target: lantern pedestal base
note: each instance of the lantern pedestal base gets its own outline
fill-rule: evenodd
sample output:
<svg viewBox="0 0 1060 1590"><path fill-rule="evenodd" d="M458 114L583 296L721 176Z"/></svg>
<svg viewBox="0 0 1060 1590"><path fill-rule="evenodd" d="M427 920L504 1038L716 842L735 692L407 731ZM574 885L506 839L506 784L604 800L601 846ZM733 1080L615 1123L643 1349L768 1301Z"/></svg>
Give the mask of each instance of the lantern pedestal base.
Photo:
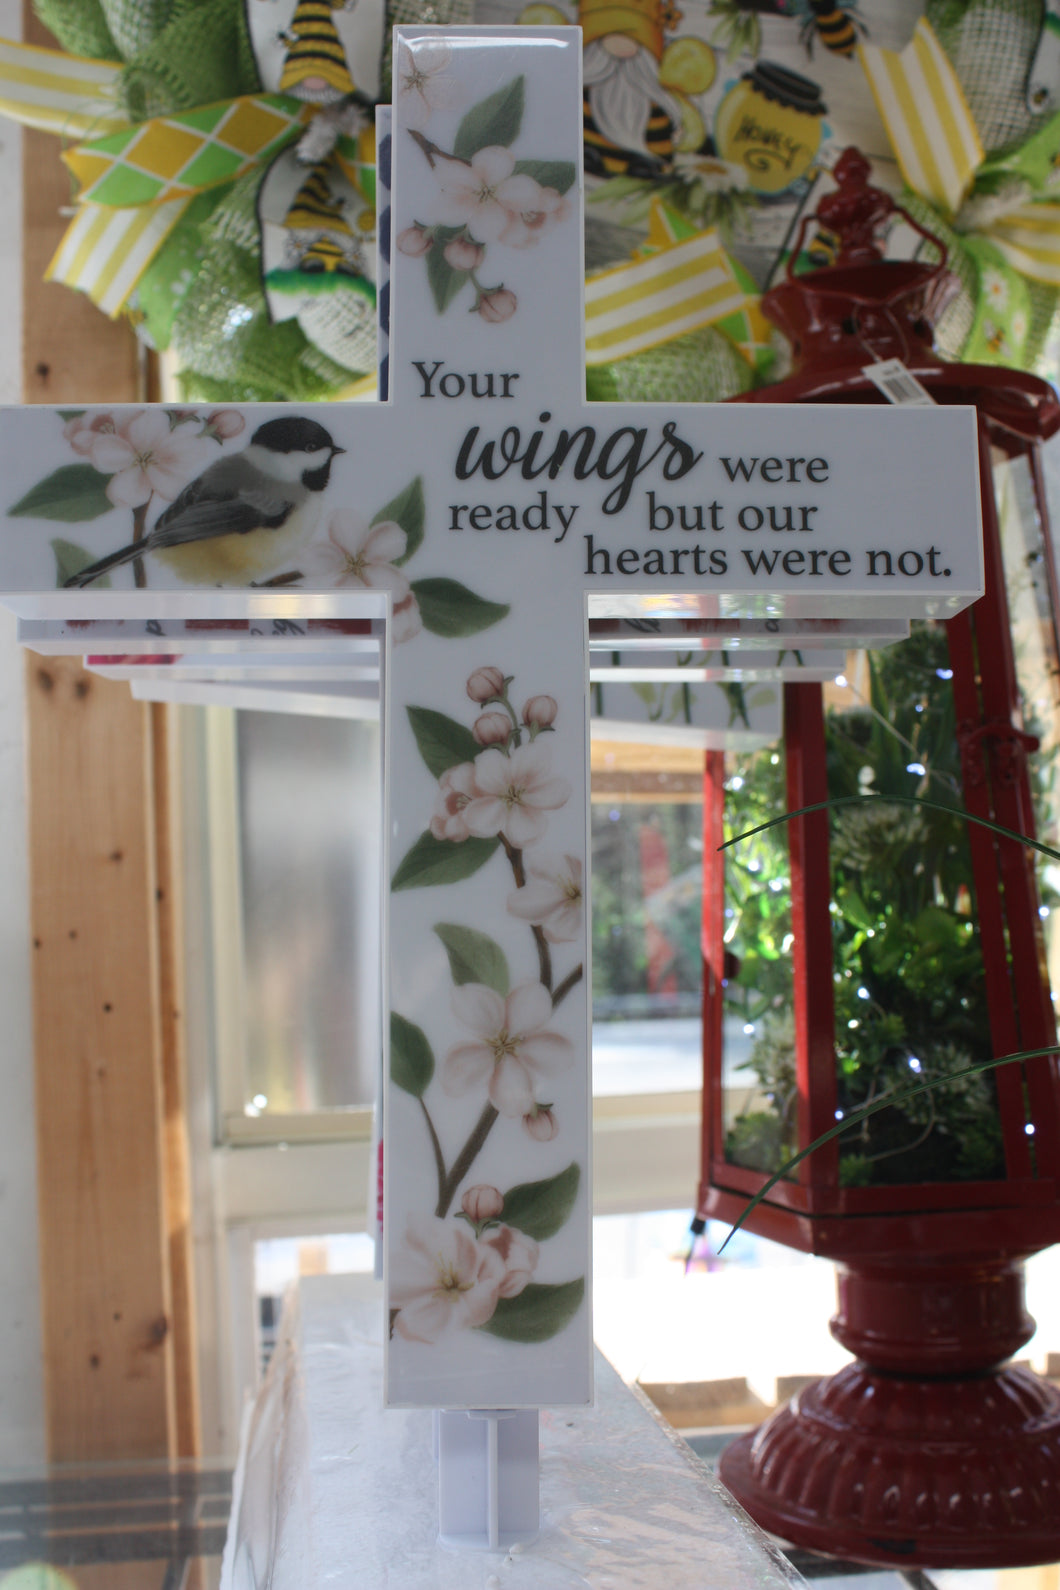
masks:
<svg viewBox="0 0 1060 1590"><path fill-rule="evenodd" d="M719 1469L724 1483L759 1524L793 1544L863 1562L925 1568L1015 1566L1054 1561L1060 1554L1060 1391L1026 1371L1012 1368L970 1376L919 1378L876 1372L857 1362L835 1376L811 1383L757 1432L735 1442L725 1452Z"/></svg>

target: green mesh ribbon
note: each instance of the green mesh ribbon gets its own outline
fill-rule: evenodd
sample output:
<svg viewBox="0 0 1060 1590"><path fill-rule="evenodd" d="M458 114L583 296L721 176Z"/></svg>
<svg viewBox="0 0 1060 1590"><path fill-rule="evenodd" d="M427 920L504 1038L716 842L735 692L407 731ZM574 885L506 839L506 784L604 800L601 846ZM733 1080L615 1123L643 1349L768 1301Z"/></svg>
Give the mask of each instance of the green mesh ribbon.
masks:
<svg viewBox="0 0 1060 1590"><path fill-rule="evenodd" d="M1022 144L1048 117L1044 114L1036 116L1028 110L1025 97L1027 69L1041 31L1044 7L1040 0L927 0L925 15L954 66L987 155Z"/></svg>
<svg viewBox="0 0 1060 1590"><path fill-rule="evenodd" d="M755 379L750 365L722 334L708 327L652 349L610 364L592 367L587 371L586 391L589 401L650 402L662 401L719 402L751 389Z"/></svg>

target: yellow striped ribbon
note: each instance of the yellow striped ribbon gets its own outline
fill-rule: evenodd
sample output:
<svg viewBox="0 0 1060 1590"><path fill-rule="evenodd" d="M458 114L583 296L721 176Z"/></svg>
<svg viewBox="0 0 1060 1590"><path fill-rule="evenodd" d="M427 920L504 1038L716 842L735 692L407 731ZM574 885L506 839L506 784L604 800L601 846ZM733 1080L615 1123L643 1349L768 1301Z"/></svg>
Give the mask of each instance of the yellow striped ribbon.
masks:
<svg viewBox="0 0 1060 1590"><path fill-rule="evenodd" d="M119 64L68 55L62 52L0 39L0 113L24 125L74 138L106 134L126 126L128 120L117 108L116 94L121 68Z"/></svg>
<svg viewBox="0 0 1060 1590"><path fill-rule="evenodd" d="M923 17L917 24L911 41L901 53L862 43L857 51L907 185L952 218L956 213L985 154L956 73L929 23Z"/></svg>
<svg viewBox="0 0 1060 1590"><path fill-rule="evenodd" d="M1024 205L1007 213L994 222L984 235L1016 270L1027 276L1056 287L1060 287L1060 204L1043 202Z"/></svg>
<svg viewBox="0 0 1060 1590"><path fill-rule="evenodd" d="M108 206L87 204L80 206L45 273L45 279L57 281L86 293L93 302L113 319L119 315L142 274L181 217L191 199L180 199L164 204L121 209Z"/></svg>
<svg viewBox="0 0 1060 1590"><path fill-rule="evenodd" d="M640 352L711 324L744 307L747 299L732 270L716 230L711 229L659 249L647 256L589 278L586 284L586 357L588 365L601 365Z"/></svg>

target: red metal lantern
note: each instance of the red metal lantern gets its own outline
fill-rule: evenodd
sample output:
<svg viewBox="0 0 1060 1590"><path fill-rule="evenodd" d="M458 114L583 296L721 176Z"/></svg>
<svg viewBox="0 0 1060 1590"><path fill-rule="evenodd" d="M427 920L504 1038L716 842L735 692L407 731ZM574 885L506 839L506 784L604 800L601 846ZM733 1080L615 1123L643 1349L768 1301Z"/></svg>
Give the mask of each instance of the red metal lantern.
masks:
<svg viewBox="0 0 1060 1590"><path fill-rule="evenodd" d="M902 1179L899 1150L882 1175L883 1152L859 1167L836 1139L803 1161L794 1177L775 1186L748 1221L753 1230L838 1263L838 1308L831 1330L857 1360L836 1376L812 1384L754 1434L730 1445L720 1467L726 1484L761 1525L794 1543L877 1564L989 1566L1052 1561L1060 1554L1060 1392L1023 1369L1001 1367L1034 1331L1023 1304L1023 1260L1060 1238L1060 1070L1049 1055L992 1072L997 1165L988 1178ZM1060 427L1060 403L1047 383L1010 369L943 363L931 350L932 324L956 288L942 262L884 261L875 240L895 201L868 185L868 163L851 149L835 168L840 190L822 204L815 219L838 238L835 264L786 279L762 305L794 344L795 374L746 401L878 404L887 400L863 369L896 358L937 401L978 409L986 594L971 610L945 623L952 692L954 762L966 811L1033 838L1036 830L1027 758L1040 744L1026 724L1009 604L1033 605L1029 628L1049 690L1045 718L1055 722L1058 706L1057 590L1036 445ZM965 924L939 907L938 926L981 952L964 985L935 988L939 1007L983 1010L980 1040L995 1057L1057 1043L1033 852L1016 841L955 818L966 837L971 914ZM788 824L794 1021L793 1141L800 1149L834 1126L848 1078L837 1070L836 998L845 992L834 956L830 815L822 810ZM767 1178L727 1153L722 1061L725 984L733 969L726 945L726 852L719 855L726 799L724 757L709 755L705 787L704 988L704 1122L699 1217L733 1221ZM820 685L790 684L784 689L787 809L829 799L829 747ZM1030 542L1003 549L994 469L1018 469ZM896 1055L916 1073L922 1062L896 1039ZM879 947L860 945L866 967L883 964ZM900 913L884 909L889 933L901 935ZM945 1149L951 1161L968 1147L952 1135ZM907 977L929 970L906 959Z"/></svg>

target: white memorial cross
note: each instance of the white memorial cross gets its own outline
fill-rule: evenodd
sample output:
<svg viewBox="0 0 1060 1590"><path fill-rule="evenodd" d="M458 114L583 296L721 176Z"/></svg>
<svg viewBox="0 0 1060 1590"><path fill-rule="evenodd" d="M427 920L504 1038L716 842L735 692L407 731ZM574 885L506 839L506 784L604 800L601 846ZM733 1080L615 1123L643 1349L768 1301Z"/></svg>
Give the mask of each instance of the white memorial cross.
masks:
<svg viewBox="0 0 1060 1590"><path fill-rule="evenodd" d="M584 1403L591 1398L587 861L587 617L768 619L950 616L982 593L974 414L952 408L585 405L583 372L580 34L576 29L400 29L396 37L389 401L376 405L173 410L7 411L0 422L1 591L24 619L235 618L260 621L383 617L387 760L389 1088L386 1101L387 1399L394 1405L489 1411Z"/></svg>

